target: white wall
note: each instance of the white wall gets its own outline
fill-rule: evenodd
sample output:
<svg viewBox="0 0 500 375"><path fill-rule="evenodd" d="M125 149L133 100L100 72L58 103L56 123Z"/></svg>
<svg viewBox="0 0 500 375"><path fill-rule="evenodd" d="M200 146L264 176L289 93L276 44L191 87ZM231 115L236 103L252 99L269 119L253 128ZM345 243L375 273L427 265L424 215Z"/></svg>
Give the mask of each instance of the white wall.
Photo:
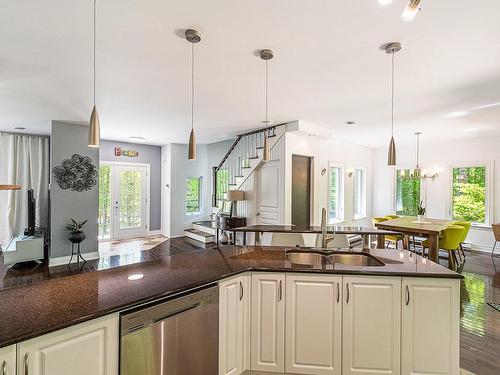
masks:
<svg viewBox="0 0 500 375"><path fill-rule="evenodd" d="M285 211L285 223L291 223L291 216L292 208L291 204L292 168L292 155L300 155L313 157L313 179L314 183L313 196L313 225L320 225L321 219L321 210L328 207L328 173L322 176L320 171L324 168L328 169L330 163L343 166L345 186L344 193L344 224L371 225L372 199L372 165L373 149L336 139L326 139L319 137L311 137L292 133L286 133ZM353 219L353 178L347 176L347 171L362 167L366 173L366 189L367 193L366 208L366 218Z"/></svg>
<svg viewBox="0 0 500 375"><path fill-rule="evenodd" d="M450 167L457 163L480 162L494 162L493 203L492 212L493 216L491 222L496 222L500 217L500 205L498 201L500 194L500 138L482 138L450 142L434 142L421 137L420 165L422 169L433 169L438 171L439 175L435 181L425 181L425 203L429 217L440 218L449 218L450 186ZM387 167L387 148L375 150L373 163L374 169L374 198L373 210L374 216L382 216L394 212L394 168ZM475 248L490 251L494 238L491 229L477 228L472 228L467 239ZM405 145L397 145L397 154L398 168L415 168L415 144L407 144Z"/></svg>

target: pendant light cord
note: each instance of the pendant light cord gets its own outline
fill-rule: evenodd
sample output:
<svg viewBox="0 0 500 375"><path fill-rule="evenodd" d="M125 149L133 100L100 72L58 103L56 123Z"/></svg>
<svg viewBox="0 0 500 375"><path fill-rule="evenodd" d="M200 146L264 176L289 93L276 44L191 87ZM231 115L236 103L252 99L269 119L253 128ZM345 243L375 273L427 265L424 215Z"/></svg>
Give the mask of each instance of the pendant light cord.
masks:
<svg viewBox="0 0 500 375"><path fill-rule="evenodd" d="M266 128L268 125L268 91L269 87L268 80L269 82L268 73L268 61L270 60L266 60L265 85L265 118Z"/></svg>
<svg viewBox="0 0 500 375"><path fill-rule="evenodd" d="M392 77L391 92L391 137L393 137L394 131L394 98L395 78L395 69L394 65L395 57L395 53L393 50L392 55L392 62L391 67L392 65L391 72Z"/></svg>
<svg viewBox="0 0 500 375"><path fill-rule="evenodd" d="M93 102L95 108L96 102L96 1L98 0L94 0L93 15Z"/></svg>
<svg viewBox="0 0 500 375"><path fill-rule="evenodd" d="M195 54L194 43L192 43L192 47L191 76L191 115L192 131L194 128L194 104L195 98L194 100L195 95L194 78L194 66Z"/></svg>

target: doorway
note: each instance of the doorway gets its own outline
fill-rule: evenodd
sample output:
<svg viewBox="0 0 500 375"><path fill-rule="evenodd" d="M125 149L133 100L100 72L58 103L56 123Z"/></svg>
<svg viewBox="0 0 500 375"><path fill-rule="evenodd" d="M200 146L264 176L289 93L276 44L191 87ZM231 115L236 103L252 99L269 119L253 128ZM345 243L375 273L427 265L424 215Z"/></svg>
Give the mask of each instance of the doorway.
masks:
<svg viewBox="0 0 500 375"><path fill-rule="evenodd" d="M311 172L312 158L310 157L298 155L292 155L292 224L297 226L306 227L310 226L311 218Z"/></svg>
<svg viewBox="0 0 500 375"><path fill-rule="evenodd" d="M149 226L149 164L129 163L101 162L99 168L99 205L98 228L98 240L116 239L143 235L147 233Z"/></svg>

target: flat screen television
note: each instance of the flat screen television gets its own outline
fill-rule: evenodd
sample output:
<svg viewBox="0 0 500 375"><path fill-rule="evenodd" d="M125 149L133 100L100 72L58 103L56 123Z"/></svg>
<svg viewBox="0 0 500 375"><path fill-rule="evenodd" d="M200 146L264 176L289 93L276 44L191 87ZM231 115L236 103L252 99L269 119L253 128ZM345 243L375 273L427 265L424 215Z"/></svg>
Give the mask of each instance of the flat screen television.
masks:
<svg viewBox="0 0 500 375"><path fill-rule="evenodd" d="M36 202L34 197L34 193L33 189L29 189L27 190L28 208L28 220L27 227L25 233L25 235L32 236L35 234L35 227L36 223L35 216L35 212Z"/></svg>

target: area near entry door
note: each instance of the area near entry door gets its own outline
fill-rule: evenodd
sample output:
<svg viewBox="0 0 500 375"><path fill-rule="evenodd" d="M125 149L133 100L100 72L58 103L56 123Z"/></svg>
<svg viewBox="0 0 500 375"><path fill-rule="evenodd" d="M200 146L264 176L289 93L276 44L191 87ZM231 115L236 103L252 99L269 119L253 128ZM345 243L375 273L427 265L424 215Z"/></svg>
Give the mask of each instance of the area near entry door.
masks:
<svg viewBox="0 0 500 375"><path fill-rule="evenodd" d="M149 166L145 164L135 165L131 163L130 164L108 163L102 162L100 166L99 209L99 239L114 239L142 235L146 233L148 229L148 212L149 178L148 174Z"/></svg>
<svg viewBox="0 0 500 375"><path fill-rule="evenodd" d="M113 212L114 216L113 223L113 230L114 238L118 238L145 234L147 227L147 168L143 166L115 166L113 173Z"/></svg>

